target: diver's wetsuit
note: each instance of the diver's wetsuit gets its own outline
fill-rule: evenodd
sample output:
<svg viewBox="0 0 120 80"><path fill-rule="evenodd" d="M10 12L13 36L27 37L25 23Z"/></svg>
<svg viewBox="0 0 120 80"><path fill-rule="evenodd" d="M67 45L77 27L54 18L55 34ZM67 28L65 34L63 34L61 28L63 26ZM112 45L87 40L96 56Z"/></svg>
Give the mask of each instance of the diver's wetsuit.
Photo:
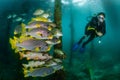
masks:
<svg viewBox="0 0 120 80"><path fill-rule="evenodd" d="M93 17L91 21L87 24L85 30L85 34L86 36L90 36L89 39L82 44L82 48L84 48L86 45L87 44L91 41L96 37L98 36L96 33L96 31L100 32L104 35L106 33L105 26L106 28L105 23L105 21L102 23L99 22L97 17ZM80 44L83 40L84 38L85 40L85 36L84 36L79 40L78 44Z"/></svg>

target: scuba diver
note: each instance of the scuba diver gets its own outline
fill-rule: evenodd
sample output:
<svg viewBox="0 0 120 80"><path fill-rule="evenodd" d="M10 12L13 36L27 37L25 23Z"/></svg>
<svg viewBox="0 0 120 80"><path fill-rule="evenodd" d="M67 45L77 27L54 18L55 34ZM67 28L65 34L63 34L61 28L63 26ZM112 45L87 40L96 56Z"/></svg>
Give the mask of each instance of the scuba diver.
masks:
<svg viewBox="0 0 120 80"><path fill-rule="evenodd" d="M85 28L85 35L75 44L74 45L72 49L72 51L73 51L77 50L79 46L85 38L89 37L87 41L83 42L82 46L81 44L80 52L84 52L85 50L85 46L95 38L98 37L103 37L101 36L105 35L106 31L105 16L105 13L103 12L101 12L96 15L97 16L92 17L92 18L87 24Z"/></svg>

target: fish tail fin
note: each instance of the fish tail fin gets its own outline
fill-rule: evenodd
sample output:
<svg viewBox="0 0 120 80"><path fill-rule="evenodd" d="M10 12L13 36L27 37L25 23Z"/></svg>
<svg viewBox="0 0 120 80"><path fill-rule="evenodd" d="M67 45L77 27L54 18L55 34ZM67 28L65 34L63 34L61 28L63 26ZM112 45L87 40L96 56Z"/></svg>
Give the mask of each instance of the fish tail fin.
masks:
<svg viewBox="0 0 120 80"><path fill-rule="evenodd" d="M21 23L22 31L23 35L26 31L26 27L25 29L26 25L23 23Z"/></svg>

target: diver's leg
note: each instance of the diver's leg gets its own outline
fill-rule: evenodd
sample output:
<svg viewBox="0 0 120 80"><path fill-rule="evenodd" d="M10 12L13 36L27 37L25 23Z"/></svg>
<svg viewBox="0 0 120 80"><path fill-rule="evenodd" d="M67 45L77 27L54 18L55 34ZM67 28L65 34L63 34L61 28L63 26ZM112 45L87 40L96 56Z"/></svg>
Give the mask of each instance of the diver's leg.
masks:
<svg viewBox="0 0 120 80"><path fill-rule="evenodd" d="M84 52L85 51L85 47L88 43L94 39L95 35L90 35L89 39L83 43L81 49L80 47L80 52Z"/></svg>
<svg viewBox="0 0 120 80"><path fill-rule="evenodd" d="M83 40L84 38L85 40L86 36L85 34L78 42L79 46L80 44Z"/></svg>
<svg viewBox="0 0 120 80"><path fill-rule="evenodd" d="M84 36L76 43L74 45L72 48L72 51L74 51L78 49L80 44L83 40L84 38L85 40L86 35Z"/></svg>
<svg viewBox="0 0 120 80"><path fill-rule="evenodd" d="M93 34L91 34L88 40L83 43L82 48L85 48L86 45L95 38L95 35Z"/></svg>

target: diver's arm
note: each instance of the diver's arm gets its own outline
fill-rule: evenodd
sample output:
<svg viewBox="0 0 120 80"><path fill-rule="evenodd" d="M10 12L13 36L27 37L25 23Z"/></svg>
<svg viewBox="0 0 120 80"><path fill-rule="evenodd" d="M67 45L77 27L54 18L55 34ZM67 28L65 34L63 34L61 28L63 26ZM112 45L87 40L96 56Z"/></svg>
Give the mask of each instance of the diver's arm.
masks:
<svg viewBox="0 0 120 80"><path fill-rule="evenodd" d="M96 33L98 36L102 36L105 35L106 31L105 21L102 26L102 30L100 31L96 31Z"/></svg>
<svg viewBox="0 0 120 80"><path fill-rule="evenodd" d="M101 32L97 32L96 30L96 34L99 36L103 36L103 33Z"/></svg>
<svg viewBox="0 0 120 80"><path fill-rule="evenodd" d="M106 33L106 25L104 21L102 31L103 35L107 34Z"/></svg>

